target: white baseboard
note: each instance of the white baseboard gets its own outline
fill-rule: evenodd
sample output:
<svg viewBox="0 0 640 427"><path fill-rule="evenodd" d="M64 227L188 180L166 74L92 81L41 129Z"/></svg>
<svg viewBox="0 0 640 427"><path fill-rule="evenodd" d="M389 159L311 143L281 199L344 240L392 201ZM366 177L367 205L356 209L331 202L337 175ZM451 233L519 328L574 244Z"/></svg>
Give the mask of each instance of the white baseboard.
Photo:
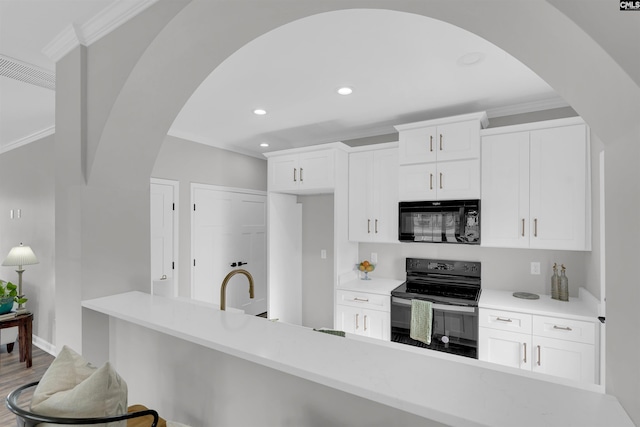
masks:
<svg viewBox="0 0 640 427"><path fill-rule="evenodd" d="M56 357L57 353L55 346L48 342L33 334L32 339L32 343L39 348L44 351Z"/></svg>

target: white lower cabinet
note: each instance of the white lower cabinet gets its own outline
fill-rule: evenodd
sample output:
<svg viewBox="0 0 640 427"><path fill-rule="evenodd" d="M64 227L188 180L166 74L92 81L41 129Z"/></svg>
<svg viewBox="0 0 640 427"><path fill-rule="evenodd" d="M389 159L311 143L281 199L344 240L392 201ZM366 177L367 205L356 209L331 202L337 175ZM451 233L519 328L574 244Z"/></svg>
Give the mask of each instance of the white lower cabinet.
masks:
<svg viewBox="0 0 640 427"><path fill-rule="evenodd" d="M594 323L584 321L498 310L480 308L479 335L479 359L507 366L555 376L586 383L596 383L596 331Z"/></svg>
<svg viewBox="0 0 640 427"><path fill-rule="evenodd" d="M345 332L385 340L390 340L390 296L360 292L337 290L336 318L336 323L335 328Z"/></svg>
<svg viewBox="0 0 640 427"><path fill-rule="evenodd" d="M577 381L591 383L595 383L595 360L594 345L543 337L534 336L532 350L535 354L534 355L533 371L561 377Z"/></svg>
<svg viewBox="0 0 640 427"><path fill-rule="evenodd" d="M527 370L532 369L530 353L531 345L531 335L527 334L481 327L479 330L479 359L506 366Z"/></svg>

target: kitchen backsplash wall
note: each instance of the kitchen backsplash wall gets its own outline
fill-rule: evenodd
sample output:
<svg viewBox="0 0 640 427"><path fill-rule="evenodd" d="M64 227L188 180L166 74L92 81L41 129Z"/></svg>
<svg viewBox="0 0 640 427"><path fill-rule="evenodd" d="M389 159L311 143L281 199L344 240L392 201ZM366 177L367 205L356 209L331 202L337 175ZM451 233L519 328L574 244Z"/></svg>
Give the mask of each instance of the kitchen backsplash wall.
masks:
<svg viewBox="0 0 640 427"><path fill-rule="evenodd" d="M413 243L383 244L361 243L359 247L360 258L370 258L372 253L377 253L378 261L375 272L370 275L381 277L403 280L405 276L405 258L410 257L473 261L480 261L482 265L482 287L489 289L531 292L541 294L549 294L553 262L567 266L567 275L569 279L570 296L576 297L580 286L587 288L594 296L599 297L599 290L588 287L587 266L590 256L589 252L490 248L466 245L431 244ZM530 262L540 262L541 275L530 275Z"/></svg>

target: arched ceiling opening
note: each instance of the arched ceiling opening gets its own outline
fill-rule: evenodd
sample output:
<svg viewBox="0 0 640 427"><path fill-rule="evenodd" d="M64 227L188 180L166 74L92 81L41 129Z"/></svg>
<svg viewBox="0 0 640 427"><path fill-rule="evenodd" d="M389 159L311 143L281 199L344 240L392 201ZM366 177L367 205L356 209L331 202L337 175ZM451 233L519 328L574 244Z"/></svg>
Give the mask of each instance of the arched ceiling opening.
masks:
<svg viewBox="0 0 640 427"><path fill-rule="evenodd" d="M485 39L452 24L418 14L380 9L347 9L316 14L287 23L260 36L238 49L211 72L186 103L169 130L169 135L254 155L269 151L391 133L394 125L415 121L479 111L523 111L558 107L567 105L546 82L515 58ZM338 95L337 89L344 86L354 89L350 96ZM255 108L264 108L268 114L259 117L252 113ZM259 147L266 142L270 147Z"/></svg>
<svg viewBox="0 0 640 427"><path fill-rule="evenodd" d="M599 45L563 14L546 2L421 2L405 1L383 2L301 2L287 3L287 7L277 7L277 2L257 2L248 7L244 2L207 2L195 1L189 3L170 21L139 58L113 105L104 126L89 176L89 183L112 185L126 187L148 185L148 178L160 146L183 107L202 82L228 59L252 42L261 43L261 36L268 37L287 25L322 19L325 12L339 11L337 17L353 8L371 7L408 15L408 19L422 19L452 24L462 32L468 31L504 50L535 72L587 121L597 133L613 140L635 132L635 109L639 89ZM395 123L418 118L408 114L393 118ZM113 175L113 167L116 163L130 173ZM235 101L231 98L219 100L232 110ZM454 107L450 106L443 114L457 113ZM365 96L359 87L354 95ZM420 113L430 112L425 105ZM300 46L319 42L312 40ZM314 124L323 127L319 119ZM327 38L332 29L326 29ZM330 122L325 129L334 127Z"/></svg>

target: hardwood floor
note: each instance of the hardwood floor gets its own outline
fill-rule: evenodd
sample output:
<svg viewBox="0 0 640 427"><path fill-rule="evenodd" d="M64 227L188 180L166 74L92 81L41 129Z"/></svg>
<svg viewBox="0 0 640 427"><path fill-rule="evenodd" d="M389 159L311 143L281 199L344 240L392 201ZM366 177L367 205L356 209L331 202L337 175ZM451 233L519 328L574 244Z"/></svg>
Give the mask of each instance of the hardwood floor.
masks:
<svg viewBox="0 0 640 427"><path fill-rule="evenodd" d="M15 416L6 408L5 401L6 396L13 390L20 386L31 382L40 380L46 370L54 359L54 357L34 345L32 348L32 367L27 369L25 363L19 361L19 356L18 345L15 345L12 353L7 353L6 346L3 344L0 354L0 426L16 426L16 421Z"/></svg>

